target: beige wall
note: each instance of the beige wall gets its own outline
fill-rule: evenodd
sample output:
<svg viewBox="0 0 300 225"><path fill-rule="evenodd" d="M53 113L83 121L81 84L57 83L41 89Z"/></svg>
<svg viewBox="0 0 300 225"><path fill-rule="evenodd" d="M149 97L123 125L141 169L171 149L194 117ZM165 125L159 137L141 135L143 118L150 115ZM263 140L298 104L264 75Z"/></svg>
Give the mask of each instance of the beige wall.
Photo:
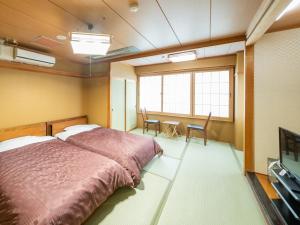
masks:
<svg viewBox="0 0 300 225"><path fill-rule="evenodd" d="M243 150L244 137L243 132L244 134L244 52L240 52L238 53L237 54L237 62L235 76L235 104L234 127L234 144L236 149Z"/></svg>
<svg viewBox="0 0 300 225"><path fill-rule="evenodd" d="M78 116L83 114L82 83L81 79L44 74L17 70L0 68L0 100L1 104L0 111L0 128L4 128L33 123Z"/></svg>
<svg viewBox="0 0 300 225"><path fill-rule="evenodd" d="M236 66L236 55L232 55L226 56L217 57L202 59L196 61L192 61L179 63L169 63L157 65L141 66L135 68L136 74L146 74L175 71L184 70L214 68L219 67L232 66ZM208 138L235 144L235 135L234 130L235 126L233 122L217 121L211 121L209 125ZM162 121L171 120L176 120L182 122L180 130L185 135L185 130L187 124L191 123L198 124L204 124L206 120L191 118L178 117L159 115L150 115L149 117L154 119L158 119ZM138 127L142 127L142 122L141 113L138 116ZM196 133L195 131L196 136L200 136Z"/></svg>
<svg viewBox="0 0 300 225"><path fill-rule="evenodd" d="M119 78L124 79L137 80L137 77L135 73L134 67L130 65L125 64L120 62L113 62L115 63L111 63L110 71L110 75L112 79L117 79Z"/></svg>
<svg viewBox="0 0 300 225"><path fill-rule="evenodd" d="M281 126L295 132L300 133L300 122L299 118L300 112L300 102L299 104L300 88L300 29L295 29L279 32L266 34L255 46L255 53L254 58L255 62L254 93L255 93L254 100L255 101L254 110L255 129L254 130L255 162L255 171L261 173L266 173L267 167L267 157L279 158L279 146L278 127Z"/></svg>
<svg viewBox="0 0 300 225"><path fill-rule="evenodd" d="M108 102L109 96L109 78L107 75L106 77L86 79L83 80L83 90L84 108L84 112L87 116L88 114L89 122L90 123L96 123L101 125L105 127L109 127L108 108L109 100Z"/></svg>

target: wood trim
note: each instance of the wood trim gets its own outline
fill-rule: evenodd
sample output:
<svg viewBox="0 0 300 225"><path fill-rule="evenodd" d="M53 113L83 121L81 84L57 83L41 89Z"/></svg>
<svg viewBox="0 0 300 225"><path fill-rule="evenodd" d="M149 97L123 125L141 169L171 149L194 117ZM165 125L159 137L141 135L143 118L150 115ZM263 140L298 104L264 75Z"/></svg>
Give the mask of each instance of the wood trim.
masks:
<svg viewBox="0 0 300 225"><path fill-rule="evenodd" d="M132 59L145 57L163 54L165 54L184 51L206 47L218 45L225 44L242 41L245 41L246 39L245 35L240 35L238 36L230 37L226 38L204 41L188 44L187 44L180 46L176 46L164 48L162 48L131 54L124 56L117 57L112 59L107 59L99 60L96 62L103 62L107 61L114 62L127 60Z"/></svg>
<svg viewBox="0 0 300 225"><path fill-rule="evenodd" d="M92 74L92 77L89 77L91 76L76 72L71 72L59 70L52 68L42 67L33 65L25 64L14 62L0 60L0 68L5 68L18 70L25 71L41 73L45 73L51 75L64 76L69 77L82 78L87 79L103 77L107 76L107 73L98 73Z"/></svg>
<svg viewBox="0 0 300 225"><path fill-rule="evenodd" d="M164 76L161 76L161 111L162 113L164 109L163 104L164 89Z"/></svg>
<svg viewBox="0 0 300 225"><path fill-rule="evenodd" d="M13 62L5 61L0 60L0 67L5 68L20 70L25 71L36 72L45 73L53 75L65 76L72 77L79 77L77 78L85 77L79 73L72 72L68 72L54 69L50 68L36 66Z"/></svg>
<svg viewBox="0 0 300 225"><path fill-rule="evenodd" d="M291 1L291 0L284 1L280 0L276 1L272 0L274 1L265 1L265 3L261 5L259 10L260 14L255 16L256 22L257 23L251 22L250 27L252 28L247 31L247 39L246 44L247 46L255 44L257 40L259 40L267 31L272 25L280 14L288 5ZM266 2L267 3L269 3L267 6Z"/></svg>
<svg viewBox="0 0 300 225"><path fill-rule="evenodd" d="M54 136L56 134L63 131L66 127L75 125L88 124L88 117L86 116L78 116L80 117L76 117L59 120L51 121L47 122L48 131L48 135Z"/></svg>
<svg viewBox="0 0 300 225"><path fill-rule="evenodd" d="M26 125L10 128L0 129L0 141L4 141L10 139L25 136L46 136L47 134L46 127L46 123L38 123L34 124Z"/></svg>
<svg viewBox="0 0 300 225"><path fill-rule="evenodd" d="M124 83L125 81L124 96L125 99L124 100L125 105L124 110L125 108L124 113L124 130L127 131L127 81L125 78Z"/></svg>
<svg viewBox="0 0 300 225"><path fill-rule="evenodd" d="M234 74L234 70L235 68L233 67L229 69L229 74L230 72L229 79L229 90L230 94L229 99L230 103L229 101L229 120L232 122L234 122L234 118L235 110L234 112L235 107L234 103L235 91Z"/></svg>
<svg viewBox="0 0 300 225"><path fill-rule="evenodd" d="M244 172L250 172L254 171L254 45L246 46L245 57L245 110L244 114L245 119L244 136Z"/></svg>
<svg viewBox="0 0 300 225"><path fill-rule="evenodd" d="M107 127L110 128L111 126L111 112L112 114L111 107L111 78L112 77L108 76L107 83L107 88L108 86L107 91Z"/></svg>
<svg viewBox="0 0 300 225"><path fill-rule="evenodd" d="M271 182L269 180L267 175L256 173L256 176L264 190L269 198L270 199L279 199L279 197L277 193L271 184Z"/></svg>
<svg viewBox="0 0 300 225"><path fill-rule="evenodd" d="M271 201L268 197L264 190L255 173L251 172L246 172L246 176L251 188L253 191L265 218L267 220L268 224L272 225L285 224L277 213L273 206Z"/></svg>
<svg viewBox="0 0 300 225"><path fill-rule="evenodd" d="M291 25L283 27L273 28L272 27L265 33L270 33L283 31L288 30L300 28L300 24L294 24L292 25Z"/></svg>
<svg viewBox="0 0 300 225"><path fill-rule="evenodd" d="M233 68L236 66L234 65L229 65L227 66L217 66L213 67L195 68L189 69L171 70L165 71L153 72L137 73L137 76L140 77L147 76L164 75L180 73L194 72L209 71L219 71L228 69Z"/></svg>
<svg viewBox="0 0 300 225"><path fill-rule="evenodd" d="M190 80L191 84L190 82L191 87L190 96L190 113L191 115L195 115L195 106L194 108L195 104L195 73L192 73L191 76L191 82Z"/></svg>

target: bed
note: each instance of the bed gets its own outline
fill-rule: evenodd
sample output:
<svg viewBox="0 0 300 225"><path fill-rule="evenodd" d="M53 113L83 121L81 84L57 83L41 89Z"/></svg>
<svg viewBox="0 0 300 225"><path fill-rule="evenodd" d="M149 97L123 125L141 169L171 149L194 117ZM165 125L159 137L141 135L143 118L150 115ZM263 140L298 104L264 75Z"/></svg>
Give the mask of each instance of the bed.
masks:
<svg viewBox="0 0 300 225"><path fill-rule="evenodd" d="M135 185L139 184L141 178L140 173L144 166L156 156L154 155L161 155L163 152L161 148L152 137L145 137L107 128L97 126L87 130L85 129L73 132L70 128L75 127L84 127L88 122L86 115L81 117L74 118L58 121L53 121L48 123L49 130L51 131L51 135L56 136L62 140L85 149L105 156L116 161L126 169L130 173Z"/></svg>
<svg viewBox="0 0 300 225"><path fill-rule="evenodd" d="M91 152L55 138L43 137L46 133L46 123L41 123L17 128L0 130L0 224L3 225L70 225L78 225L83 223L93 212L104 201L117 189L124 186L133 187L133 183L132 179L125 169L121 167L118 163L103 156ZM28 138L39 141L28 142ZM35 135L29 137L26 135Z"/></svg>

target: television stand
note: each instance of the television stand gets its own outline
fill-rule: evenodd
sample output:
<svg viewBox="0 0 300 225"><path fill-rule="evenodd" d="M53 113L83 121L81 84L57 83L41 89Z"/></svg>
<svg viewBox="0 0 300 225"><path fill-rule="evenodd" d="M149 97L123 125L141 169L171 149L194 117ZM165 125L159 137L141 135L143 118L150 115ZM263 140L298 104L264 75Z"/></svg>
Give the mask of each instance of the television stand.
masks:
<svg viewBox="0 0 300 225"><path fill-rule="evenodd" d="M280 171L283 169L275 168L277 169L272 169L273 174L275 175L278 181L279 182L273 182L272 185L280 197L280 199L274 199L273 198L272 203L275 209L279 215L282 219L288 225L300 225L300 192L298 192L298 189L300 189L294 179L291 179L287 174L281 175L280 176Z"/></svg>
<svg viewBox="0 0 300 225"><path fill-rule="evenodd" d="M272 169L273 174L274 174L277 179L286 189L293 197L295 200L300 202L300 187L297 182L293 179L292 179L286 174L282 176L280 173L283 170L280 168L275 168L277 169Z"/></svg>

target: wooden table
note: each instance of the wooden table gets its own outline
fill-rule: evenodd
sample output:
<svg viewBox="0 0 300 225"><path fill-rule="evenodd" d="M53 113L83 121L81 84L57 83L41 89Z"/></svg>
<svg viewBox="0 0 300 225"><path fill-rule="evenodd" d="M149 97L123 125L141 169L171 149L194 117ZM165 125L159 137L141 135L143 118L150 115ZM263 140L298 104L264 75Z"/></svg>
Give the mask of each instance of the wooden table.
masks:
<svg viewBox="0 0 300 225"><path fill-rule="evenodd" d="M168 137L180 136L179 135L177 129L178 125L179 127L180 122L178 121L164 121L163 123L165 126L165 132Z"/></svg>

